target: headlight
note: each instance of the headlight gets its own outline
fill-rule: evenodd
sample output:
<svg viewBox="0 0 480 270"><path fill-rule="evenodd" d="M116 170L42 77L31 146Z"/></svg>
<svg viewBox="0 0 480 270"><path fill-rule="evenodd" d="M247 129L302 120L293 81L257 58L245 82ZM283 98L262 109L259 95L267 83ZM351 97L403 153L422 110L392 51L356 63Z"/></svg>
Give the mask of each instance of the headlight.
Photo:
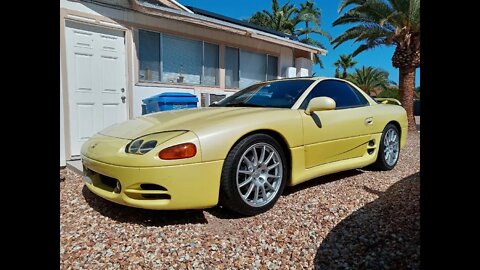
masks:
<svg viewBox="0 0 480 270"><path fill-rule="evenodd" d="M144 140L142 139L139 139L135 140L127 146L125 150L127 153L138 154L144 154L155 148L156 144L157 146L157 141L155 140L151 140L144 142Z"/></svg>
<svg viewBox="0 0 480 270"><path fill-rule="evenodd" d="M158 145L168 140L185 133L186 131L179 130L177 131L167 131L163 132L153 133L139 137L135 139L125 146L125 151L127 153L142 155L148 153Z"/></svg>
<svg viewBox="0 0 480 270"><path fill-rule="evenodd" d="M152 140L144 143L140 146L140 153L144 154L155 148L156 144L157 146L157 142L156 140Z"/></svg>
<svg viewBox="0 0 480 270"><path fill-rule="evenodd" d="M140 147L142 145L143 141L142 139L134 141L129 145L131 146L127 147L128 151L126 152L132 153L136 153Z"/></svg>

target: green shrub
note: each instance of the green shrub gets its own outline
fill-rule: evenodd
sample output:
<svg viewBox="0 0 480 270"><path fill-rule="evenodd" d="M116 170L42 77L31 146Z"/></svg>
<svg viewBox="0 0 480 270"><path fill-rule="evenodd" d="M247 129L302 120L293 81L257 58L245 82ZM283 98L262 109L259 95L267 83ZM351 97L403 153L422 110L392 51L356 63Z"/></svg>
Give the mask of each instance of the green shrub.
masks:
<svg viewBox="0 0 480 270"><path fill-rule="evenodd" d="M398 89L393 87L389 87L388 89L384 90L376 96L379 98L394 98L398 100L399 98L399 96Z"/></svg>

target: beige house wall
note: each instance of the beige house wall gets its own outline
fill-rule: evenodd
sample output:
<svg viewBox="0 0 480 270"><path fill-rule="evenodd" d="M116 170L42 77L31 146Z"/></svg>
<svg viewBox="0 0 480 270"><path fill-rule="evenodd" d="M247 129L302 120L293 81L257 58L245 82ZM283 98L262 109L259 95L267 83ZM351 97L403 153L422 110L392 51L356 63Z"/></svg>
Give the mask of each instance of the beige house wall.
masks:
<svg viewBox="0 0 480 270"><path fill-rule="evenodd" d="M239 90L225 88L224 50L226 46L235 47L240 49L269 54L278 57L278 71L279 77L285 77L285 69L294 65L295 57L311 57L311 52L307 50L303 51L298 49L298 45L284 46L272 42L270 38L261 37L245 31L216 27L216 29L195 23L190 20L181 21L148 15L124 8L117 8L85 2L60 0L60 47L61 59L60 63L61 73L61 117L64 140L61 144L64 150L63 154L67 160L70 158L69 129L68 121L69 117L67 79L65 41L65 20L71 20L99 26L120 29L125 32L126 51L127 95L129 106L128 111L129 119L141 115L141 105L143 99L162 92L187 92L197 95L200 107L201 93L225 94L229 95ZM220 53L219 62L219 87L213 87L156 83L143 83L138 81L138 29L150 30L192 39L202 40L213 43L218 44Z"/></svg>

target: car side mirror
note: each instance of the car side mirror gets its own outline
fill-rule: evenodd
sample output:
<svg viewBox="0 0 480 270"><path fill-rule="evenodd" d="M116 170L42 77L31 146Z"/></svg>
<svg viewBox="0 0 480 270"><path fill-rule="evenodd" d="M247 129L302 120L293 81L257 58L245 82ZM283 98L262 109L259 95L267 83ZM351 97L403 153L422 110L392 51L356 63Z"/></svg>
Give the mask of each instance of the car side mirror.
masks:
<svg viewBox="0 0 480 270"><path fill-rule="evenodd" d="M333 110L336 108L336 103L332 98L328 97L319 97L315 98L312 98L308 104L307 108L305 110L306 115L310 115L311 113L316 111Z"/></svg>

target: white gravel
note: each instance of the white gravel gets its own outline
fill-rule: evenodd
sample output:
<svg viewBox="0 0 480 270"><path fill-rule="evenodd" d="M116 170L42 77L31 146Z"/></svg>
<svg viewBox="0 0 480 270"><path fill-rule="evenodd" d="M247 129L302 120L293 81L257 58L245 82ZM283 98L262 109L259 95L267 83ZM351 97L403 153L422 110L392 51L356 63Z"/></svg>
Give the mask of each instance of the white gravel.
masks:
<svg viewBox="0 0 480 270"><path fill-rule="evenodd" d="M109 202L91 193L83 184L80 176L67 169L61 170L60 193L60 269L377 269L419 269L419 197L420 145L418 133L410 132L406 148L401 151L399 162L394 170L386 172L363 170L354 170L318 178L294 187L287 188L272 210L260 215L246 218L237 216L218 207L212 209L183 211L153 211L126 207Z"/></svg>

